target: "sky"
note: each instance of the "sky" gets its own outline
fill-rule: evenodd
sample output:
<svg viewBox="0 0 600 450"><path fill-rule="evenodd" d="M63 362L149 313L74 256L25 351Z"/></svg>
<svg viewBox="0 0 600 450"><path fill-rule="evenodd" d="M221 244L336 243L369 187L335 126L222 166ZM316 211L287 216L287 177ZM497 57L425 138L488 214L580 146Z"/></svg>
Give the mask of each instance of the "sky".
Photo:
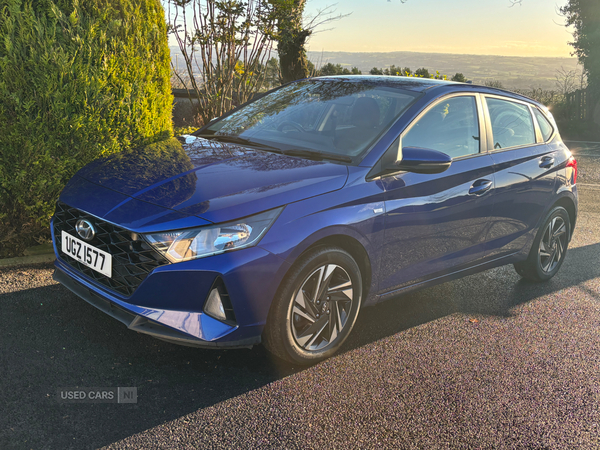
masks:
<svg viewBox="0 0 600 450"><path fill-rule="evenodd" d="M522 0L522 4L510 7L510 0L407 0L404 4L399 0L341 0L337 1L319 0L308 0L304 16L311 16L330 5L335 5L336 14L351 14L345 18L320 26L309 40L308 51L383 52L404 51L515 56L569 57L572 49L568 44L573 35L563 26L564 18L557 13L559 7L565 5L568 0Z"/></svg>

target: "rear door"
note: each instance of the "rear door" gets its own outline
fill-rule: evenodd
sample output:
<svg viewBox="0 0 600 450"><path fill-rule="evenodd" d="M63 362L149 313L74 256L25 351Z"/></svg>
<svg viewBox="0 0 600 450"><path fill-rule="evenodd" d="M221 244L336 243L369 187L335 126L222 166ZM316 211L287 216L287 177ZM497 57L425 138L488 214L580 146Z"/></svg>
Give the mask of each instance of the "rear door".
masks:
<svg viewBox="0 0 600 450"><path fill-rule="evenodd" d="M487 131L491 157L494 162L496 189L489 233L487 237L488 257L492 259L515 253L523 249L537 224L552 199L555 186L557 161L554 153L544 141L544 137L534 117L532 106L527 103L499 96L485 95L483 99L488 126Z"/></svg>
<svg viewBox="0 0 600 450"><path fill-rule="evenodd" d="M380 293L392 292L405 286L459 270L474 264L485 256L484 242L492 206L494 187L493 161L486 150L486 138L481 110L481 100L478 94L453 94L429 106L407 129L400 138L401 147L417 147L433 149L446 153L453 158L452 166L445 172L438 174L403 173L382 178L385 189L386 223L384 246L381 264Z"/></svg>

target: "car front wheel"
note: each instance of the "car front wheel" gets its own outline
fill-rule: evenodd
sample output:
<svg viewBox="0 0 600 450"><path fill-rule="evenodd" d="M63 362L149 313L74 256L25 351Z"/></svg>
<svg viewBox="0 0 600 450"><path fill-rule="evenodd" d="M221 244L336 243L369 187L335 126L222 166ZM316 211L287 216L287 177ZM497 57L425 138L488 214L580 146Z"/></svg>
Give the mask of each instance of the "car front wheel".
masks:
<svg viewBox="0 0 600 450"><path fill-rule="evenodd" d="M321 247L313 250L300 259L293 267L283 283L271 309L263 336L266 347L278 357L291 362L301 364L311 364L332 356L341 346L351 332L359 312L362 298L362 279L360 268L350 254L341 249L332 247Z"/></svg>

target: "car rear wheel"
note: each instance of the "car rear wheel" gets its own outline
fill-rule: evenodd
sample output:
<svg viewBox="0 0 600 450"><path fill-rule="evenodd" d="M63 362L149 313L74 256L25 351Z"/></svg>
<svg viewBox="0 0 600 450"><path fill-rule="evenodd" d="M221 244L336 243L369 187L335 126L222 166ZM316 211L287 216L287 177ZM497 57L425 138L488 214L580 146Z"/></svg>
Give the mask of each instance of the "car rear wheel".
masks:
<svg viewBox="0 0 600 450"><path fill-rule="evenodd" d="M271 309L263 336L265 346L278 357L291 362L301 364L311 364L332 356L341 346L350 334L359 312L362 299L362 279L360 269L352 256L342 249L331 247L320 247L310 252L299 260L293 267L283 283Z"/></svg>
<svg viewBox="0 0 600 450"><path fill-rule="evenodd" d="M570 231L570 222L568 213L563 207L555 207L548 215L534 240L533 245L527 260L522 262L516 263L514 266L518 274L527 279L539 282L548 280L554 276L560 268L565 258L569 241Z"/></svg>

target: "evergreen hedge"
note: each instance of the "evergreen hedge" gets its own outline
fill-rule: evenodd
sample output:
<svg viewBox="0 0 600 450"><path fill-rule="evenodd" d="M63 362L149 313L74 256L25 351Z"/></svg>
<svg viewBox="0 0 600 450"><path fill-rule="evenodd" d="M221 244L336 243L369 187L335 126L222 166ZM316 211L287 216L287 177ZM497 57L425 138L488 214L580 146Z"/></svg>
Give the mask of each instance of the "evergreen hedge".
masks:
<svg viewBox="0 0 600 450"><path fill-rule="evenodd" d="M172 136L172 99L170 83L170 57L164 12L159 0L71 0L43 1L0 0L0 256L17 255L27 246L49 236L48 228L55 202L62 187L77 170L94 159L126 149L159 141Z"/></svg>

